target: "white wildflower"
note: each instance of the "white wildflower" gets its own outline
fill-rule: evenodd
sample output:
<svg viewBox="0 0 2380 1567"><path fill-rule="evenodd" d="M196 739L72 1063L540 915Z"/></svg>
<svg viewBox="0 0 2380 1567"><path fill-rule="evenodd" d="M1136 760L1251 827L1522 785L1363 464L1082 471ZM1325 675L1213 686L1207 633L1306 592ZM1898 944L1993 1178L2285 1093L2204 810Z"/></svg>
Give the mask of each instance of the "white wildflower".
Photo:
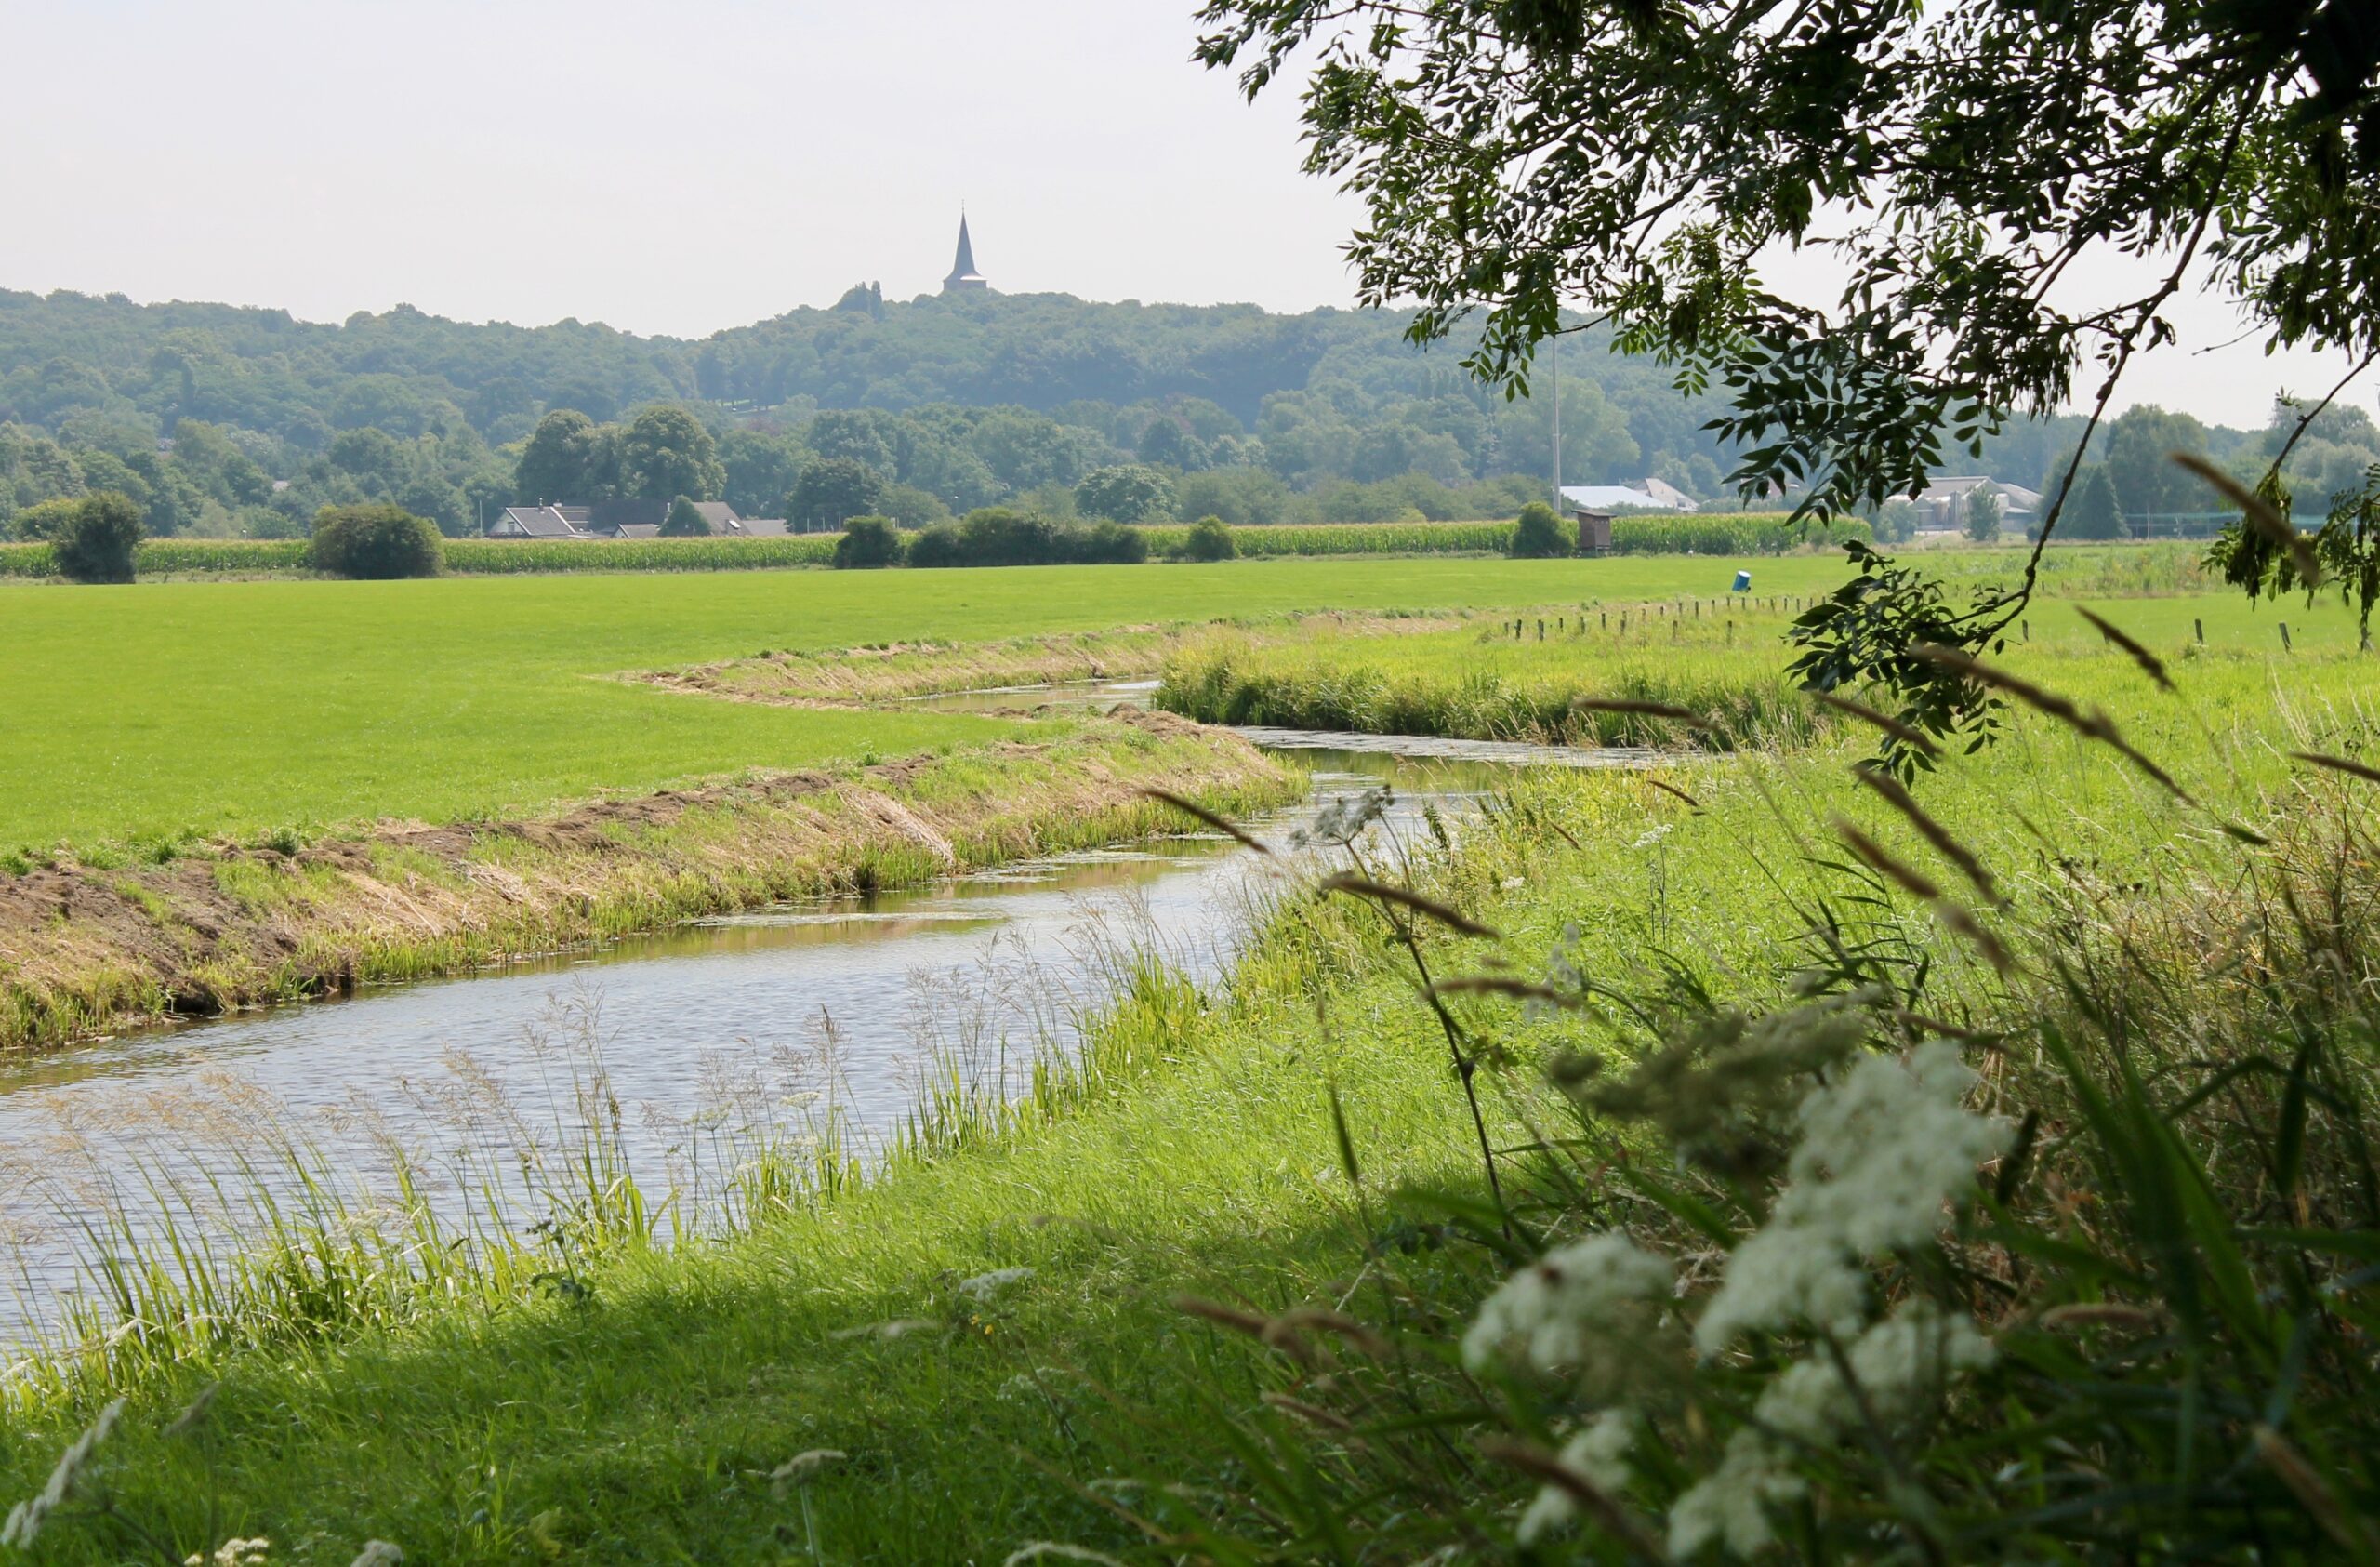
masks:
<svg viewBox="0 0 2380 1567"><path fill-rule="evenodd" d="M401 1567L405 1556L400 1547L389 1542L375 1539L366 1542L363 1549L351 1563L350 1567Z"/></svg>
<svg viewBox="0 0 2380 1567"><path fill-rule="evenodd" d="M1967 1111L1960 1102L1975 1080L1948 1042L1924 1042L1903 1058L1872 1057L1806 1096L1798 1112L1803 1135L1789 1162L1789 1182L1764 1230L1739 1247L1696 1332L1698 1347L1714 1354L1741 1333L1805 1321L1845 1332L1860 1312L1861 1285L1851 1258L1924 1242L1941 1226L1944 1203L1972 1186L1975 1166L2004 1146L2005 1123Z"/></svg>
<svg viewBox="0 0 2380 1567"><path fill-rule="evenodd" d="M1844 1349L1858 1387L1857 1397L1831 1356L1800 1361L1770 1382L1754 1407L1753 1423L1732 1433L1719 1468L1680 1497L1670 1516L1669 1543L1673 1556L1691 1556L1715 1539L1739 1557L1751 1557L1774 1540L1768 1509L1800 1498L1807 1485L1792 1467L1793 1442L1822 1450L1833 1446L1868 1416L1896 1425L1914 1416L1953 1374L1981 1369L1990 1362L1995 1349L1969 1321L1919 1302L1870 1327Z"/></svg>
<svg viewBox="0 0 2380 1567"><path fill-rule="evenodd" d="M1837 1084L1813 1092L1801 1108L1802 1138L1788 1170L1793 1182L1779 1208L1792 1223L1831 1232L1853 1251L1871 1254L1922 1242L1937 1233L1944 1200L1971 1188L1977 1165L2004 1146L2005 1124L1964 1109L1961 1100L1977 1080L1950 1042L1937 1040L1920 1045L1903 1060L1877 1057L1861 1061Z"/></svg>
<svg viewBox="0 0 2380 1567"><path fill-rule="evenodd" d="M1005 1289L1032 1277L1034 1270L1028 1267L1015 1267L996 1270L966 1279L957 1285L958 1292L980 1303L988 1302Z"/></svg>
<svg viewBox="0 0 2380 1567"><path fill-rule="evenodd" d="M1672 832L1672 824L1660 824L1647 830L1632 843L1632 848L1641 850L1657 845Z"/></svg>
<svg viewBox="0 0 2380 1567"><path fill-rule="evenodd" d="M250 1539L234 1537L225 1540L212 1554L193 1553L185 1558L184 1567L268 1567L271 1544L270 1538L258 1537Z"/></svg>
<svg viewBox="0 0 2380 1567"><path fill-rule="evenodd" d="M72 1443L56 1465L42 1493L12 1508L5 1523L0 1525L0 1544L27 1547L33 1545L48 1515L70 1495L75 1482L126 1407L124 1399L116 1399L104 1407L94 1424Z"/></svg>
<svg viewBox="0 0 2380 1567"><path fill-rule="evenodd" d="M1722 1541L1732 1554L1747 1558L1756 1555L1776 1539L1768 1508L1796 1501L1806 1493L1806 1481L1790 1467L1790 1454L1782 1444L1749 1427L1732 1433L1718 1469L1685 1492L1672 1508L1668 1524L1668 1546L1673 1558L1692 1558L1713 1541Z"/></svg>
<svg viewBox="0 0 2380 1567"><path fill-rule="evenodd" d="M1643 1342L1661 1305L1672 1295L1673 1273L1670 1261L1644 1250L1618 1232L1598 1232L1563 1245L1511 1277L1483 1304L1461 1346L1465 1364L1479 1372L1497 1361L1523 1362L1547 1372L1576 1372L1582 1380L1599 1385L1617 1380L1641 1354Z"/></svg>
<svg viewBox="0 0 2380 1567"><path fill-rule="evenodd" d="M1501 890L1507 892L1517 892L1523 890L1527 885L1526 878L1519 876L1511 876L1501 879L1499 884Z"/></svg>
<svg viewBox="0 0 2380 1567"><path fill-rule="evenodd" d="M1839 1332L1851 1330L1864 1314L1867 1292L1865 1277L1830 1240L1775 1221L1739 1245L1728 1259L1725 1277L1696 1326L1696 1345L1706 1354L1716 1353L1743 1331L1776 1327L1793 1321L1808 1321Z"/></svg>
<svg viewBox="0 0 2380 1567"><path fill-rule="evenodd" d="M1616 1409L1604 1412L1564 1444L1559 1455L1562 1462L1606 1494L1616 1495L1632 1482L1634 1471L1627 1457L1638 1435L1639 1421L1633 1410ZM1577 1513L1576 1502L1568 1493L1554 1485L1543 1486L1518 1521L1517 1536L1523 1545L1533 1544L1550 1532L1571 1523Z"/></svg>

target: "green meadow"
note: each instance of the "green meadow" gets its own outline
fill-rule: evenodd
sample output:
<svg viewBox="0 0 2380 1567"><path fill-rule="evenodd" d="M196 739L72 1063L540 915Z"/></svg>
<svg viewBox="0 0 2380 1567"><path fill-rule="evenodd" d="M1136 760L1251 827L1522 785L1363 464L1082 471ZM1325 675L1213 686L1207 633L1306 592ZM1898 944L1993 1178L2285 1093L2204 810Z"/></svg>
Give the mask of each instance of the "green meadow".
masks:
<svg viewBox="0 0 2380 1567"><path fill-rule="evenodd" d="M533 1247L476 1273L380 1257L350 1235L294 1241L215 1300L216 1324L93 1336L21 1398L25 1429L0 1473L22 1495L107 1395L130 1396L97 1486L41 1542L61 1562L169 1558L233 1534L274 1540L274 1560L343 1562L370 1536L437 1561L1001 1561L1057 1541L1087 1560L1459 1560L1508 1534L1534 1485L1469 1446L1488 1415L1447 1344L1508 1266L1488 1244L1453 1240L1448 1215L1484 1194L1446 1043L1372 909L1289 889L1266 943L1204 994L1150 969L1098 1025L1078 1081L1046 1084L1001 1127L954 1120L871 1180L787 1191L731 1240L658 1251L615 1202L577 1209L564 1291ZM2279 651L2271 607L2209 598L2109 601L2109 612L2168 658L2178 691L2165 694L2062 605L2043 602L2008 667L2110 714L2200 802L2185 806L2109 748L2021 708L1998 748L1950 762L1919 790L1928 810L1996 876L2000 903L1974 905L2016 954L2005 974L1924 906L1845 872L1832 821L1849 817L1901 859L1971 896L1956 869L1850 776L1869 737L1840 726L1796 749L1681 763L1664 775L1534 773L1449 857L1421 843L1396 874L1496 927L1492 939L1421 934L1436 974L1581 975L1611 1006L1536 1019L1492 994L1456 1002L1464 1027L1493 1046L1487 1123L1527 1214L1558 1206L1570 1168L1539 1138L1560 1107L1541 1070L1563 1049L1646 1049L1620 998L1651 1009L1705 991L1758 1012L1792 1007L1826 949L1811 922L1831 908L1839 938L1925 976L1909 1003L1988 1037L2066 1016L2051 975L2079 965L2106 986L2090 1005L2135 1018L2159 1067L2228 1049L2289 965L2270 918L2280 893L2345 873L2355 898L2362 783L2294 767L2284 751L2367 747L2369 671L2337 606L2290 607L2299 652ZM1478 664L1509 678L1538 656L1533 632L1517 650L1459 632L1382 638L1337 650L1420 679ZM1180 1298L1213 1301L1246 1325L1330 1308L1398 1335L1398 1360L1377 1372L1351 1342L1278 1352ZM1461 1444L1461 1484L1432 1490L1397 1468L1417 1426ZM1989 1067L1995 1106L2048 1091L2032 1034ZM1682 657L1751 675L1778 657L1744 618L1736 645L1706 639ZM123 1310L170 1324L174 1285ZM2001 1518L1988 1504L1945 1521L1981 1538ZM2119 1287L2087 1275L2079 1310ZM2161 1374L2116 1355L2109 1376ZM684 646L653 628L639 647Z"/></svg>
<svg viewBox="0 0 2380 1567"><path fill-rule="evenodd" d="M1537 563L1473 558L1253 561L1208 565L469 578L404 582L270 581L146 584L121 588L12 587L0 593L0 745L12 779L0 813L0 847L268 831L285 826L392 818L440 821L517 816L607 791L641 791L755 769L785 769L975 742L1014 727L964 715L800 710L694 698L617 682L612 675L787 649L817 650L926 639L958 641L1316 609L1467 608L1627 601L1722 592L1741 564L1765 592L1815 592L1843 575L1837 560L1817 555L1743 561L1676 556Z"/></svg>

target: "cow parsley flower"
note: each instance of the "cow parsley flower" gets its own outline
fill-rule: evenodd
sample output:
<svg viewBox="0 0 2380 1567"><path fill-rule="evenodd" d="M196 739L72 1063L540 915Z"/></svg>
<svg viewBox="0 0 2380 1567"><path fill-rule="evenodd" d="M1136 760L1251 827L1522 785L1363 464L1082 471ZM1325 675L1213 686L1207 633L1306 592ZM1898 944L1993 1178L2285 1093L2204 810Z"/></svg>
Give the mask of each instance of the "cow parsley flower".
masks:
<svg viewBox="0 0 2380 1567"><path fill-rule="evenodd" d="M1627 1457L1638 1435L1639 1419L1632 1410L1615 1409L1604 1412L1565 1443L1559 1454L1561 1461L1606 1494L1618 1494L1632 1482L1634 1471ZM1575 1520L1577 1506L1569 1493L1550 1484L1541 1489L1520 1518L1516 1530L1521 1544L1529 1545Z"/></svg>
<svg viewBox="0 0 2380 1567"><path fill-rule="evenodd" d="M1831 1448L1869 1416L1892 1425L1909 1421L1956 1374L1983 1369L1995 1350L1969 1319L1946 1315L1929 1304L1918 1302L1871 1326L1845 1348L1844 1356L1858 1387L1857 1397L1831 1357L1816 1357L1795 1363L1770 1382L1754 1406L1753 1422L1731 1434L1719 1468L1681 1495L1669 1517L1669 1546L1673 1556L1690 1557L1716 1540L1738 1557L1751 1557L1774 1541L1770 1509L1802 1497L1808 1485L1792 1465L1796 1443L1812 1448Z"/></svg>
<svg viewBox="0 0 2380 1567"><path fill-rule="evenodd" d="M1620 1233L1606 1231L1567 1242L1512 1276L1485 1302L1462 1342L1463 1361L1475 1372L1498 1361L1524 1363L1548 1373L1574 1373L1589 1386L1608 1386L1621 1379L1673 1291L1673 1268L1668 1260L1643 1250Z"/></svg>
<svg viewBox="0 0 2380 1567"><path fill-rule="evenodd" d="M1807 1492L1806 1481L1790 1467L1790 1454L1781 1443L1753 1428L1744 1427L1731 1435L1718 1469L1693 1485L1675 1502L1669 1516L1667 1543L1673 1558L1693 1558L1713 1541L1721 1541L1732 1554L1749 1559L1776 1540L1768 1509L1796 1501Z"/></svg>
<svg viewBox="0 0 2380 1567"><path fill-rule="evenodd" d="M2004 1146L2005 1123L1967 1111L1960 1102L1975 1080L1950 1043L1937 1041L1922 1044L1903 1058L1879 1056L1861 1061L1835 1082L1812 1090L1798 1109L1801 1136L1788 1165L1788 1184L1764 1229L1736 1249L1724 1280L1696 1328L1697 1345L1712 1354L1743 1333L1809 1321L1843 1333L1857 1325L1865 1296L1855 1258L1925 1242L1942 1223L1944 1203L1970 1187L1976 1165Z"/></svg>

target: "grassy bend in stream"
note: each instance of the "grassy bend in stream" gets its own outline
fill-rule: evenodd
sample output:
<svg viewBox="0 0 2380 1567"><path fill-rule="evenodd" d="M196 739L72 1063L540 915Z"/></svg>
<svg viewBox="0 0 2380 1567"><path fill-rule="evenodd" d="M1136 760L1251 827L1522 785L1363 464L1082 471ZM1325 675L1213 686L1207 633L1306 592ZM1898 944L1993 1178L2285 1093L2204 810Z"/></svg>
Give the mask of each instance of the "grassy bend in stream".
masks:
<svg viewBox="0 0 2380 1567"><path fill-rule="evenodd" d="M1086 724L1042 741L1000 743L866 766L758 776L740 781L591 803L544 819L444 826L386 826L243 844L197 845L158 862L65 854L0 880L0 1045L50 1042L170 1013L200 1015L368 982L456 972L773 901L900 884L1012 859L1115 842L1179 824L1139 791L1161 787L1230 812L1258 809L1291 797L1300 785L1244 743L1158 715Z"/></svg>
<svg viewBox="0 0 2380 1567"><path fill-rule="evenodd" d="M1654 746L1725 752L1807 744L1830 731L1834 715L1810 702L1784 667L1792 653L1783 641L1796 614L1816 601L1805 593L1734 594L1540 605L1450 626L1418 623L1395 639L1321 623L1299 638L1265 637L1237 626L1215 625L1182 636L1165 652L1157 705L1204 723L1592 746ZM2274 645L2270 625L2239 600L2173 596L2196 578L2190 561L2176 551L2143 551L2125 560L2082 552L2051 559L2043 580L2075 603L2121 604L2126 618L2179 641L2193 625L2234 649ZM2015 634L2022 643L2091 657L2099 641L2069 605L2045 595ZM1699 724L1644 710L1646 706L1693 712ZM2339 640L2338 627L2323 627L2326 648Z"/></svg>
<svg viewBox="0 0 2380 1567"><path fill-rule="evenodd" d="M1572 606L1387 641L1356 635L1270 644L1224 628L1184 642L1165 659L1158 705L1205 723L1597 746L1685 745L1723 750L1805 742L1818 733L1826 715L1793 690L1775 648L1787 611L1727 606L1702 615L1683 602L1589 610ZM1706 725L1696 727L1624 704L1690 709Z"/></svg>
<svg viewBox="0 0 2380 1567"><path fill-rule="evenodd" d="M351 1266L352 1249L298 1235L242 1296L107 1329L19 1383L19 1432L0 1473L23 1496L108 1397L130 1400L78 1501L51 1521L44 1552L71 1563L266 1534L291 1561L345 1561L368 1534L426 1560L996 1560L1046 1540L1131 1560L1176 1560L1200 1530L1306 1560L1337 1532L1382 1560L1505 1551L1545 1472L1496 1454L1565 1441L1561 1396L1529 1381L1463 1382L1453 1342L1507 1273L1446 1034L1412 991L1412 957L1375 905L1289 882L1271 929L1228 982L1201 991L1150 967L1093 1029L1078 1077L1046 1081L1011 1115L946 1118L864 1183L826 1163L763 1184L735 1237L663 1253L639 1240L662 1199L608 1170L497 1268L438 1274L420 1290ZM2318 1101L2253 1072L2189 1104L2128 1157L2196 1160L2207 1202L2251 1211L2270 1189L2269 1128L2315 1116L2272 1225L2347 1225L2360 1200L2338 1119L2371 1102L2369 1036L2355 1020L2379 903L2361 780L2292 767L2286 750L2347 754L2371 742L2366 662L2338 652L2300 656L2276 705L2271 657L2185 653L2160 631L2181 696L2158 696L2128 661L2073 644L2011 651L2026 672L2113 713L2196 803L2059 723L2020 710L2004 743L1928 780L1926 818L1976 861L1986 886L1846 773L1853 740L1684 775L1696 806L1634 775L1530 776L1448 853L1431 832L1364 867L1495 927L1467 936L1409 910L1403 925L1435 977L1494 982L1444 996L1484 1069L1480 1112L1517 1217L1543 1245L1618 1224L1645 1245L1700 1247L1739 1222L1718 1183L1667 1209L1633 1201L1611 1171L1681 1172L1677 1147L1760 1151L1723 1125L1625 1120L1625 1094L1731 1043L1860 1050L1883 1070L1915 1039L1988 1039L1974 1100L2011 1130L2030 1108L2070 1130L1999 1172L2008 1225L2064 1224L2018 1270L1983 1237L1950 1236L2003 1351L1990 1383L1934 1418L1997 1443L2057 1413L2059 1357L2109 1355L2099 1375L2168 1402L2184 1374L2246 1424L2273 1407L2237 1336L2263 1333L2265 1255L2130 1254L2135 1205L2176 1185L2166 1164L2129 1186L2086 1162L2149 1073L2181 1101L2202 1067L2335 1039ZM2139 1475L2162 1437L2124 1419L2078 1429L2090 1452L2017 1447L2018 1496L1950 1450L1918 1469L1954 1543L2031 1519L2033 1486L2107 1485L2110 1453ZM2363 1415L2325 1338L2293 1384L2302 1412L2247 1462L2178 1482L2261 1510L2262 1530L2320 1540L2294 1431ZM1672 1489L1722 1463L1724 1399L1660 1431L1686 1472L1638 1477ZM2364 1495L2370 1442L2322 1448L2319 1496ZM1844 867L1837 815L1934 898ZM2188 1361L2127 1347L2185 1308L2202 1351ZM2214 1307L2167 1294L2159 1268L2222 1271ZM1565 1091L1606 1075L1610 1119L1578 1130ZM1759 1379L1779 1365L1732 1353L1699 1374ZM1891 1286L1900 1295L1934 1290L1921 1253ZM1540 986L1577 1005L1533 1008L1498 986ZM2331 1310L2367 1320L2362 1295L2332 1291ZM1448 1441L1408 1443L1417 1408ZM1694 1365L1660 1337L1644 1363ZM171 1431L178 1411L213 1385L205 1411Z"/></svg>

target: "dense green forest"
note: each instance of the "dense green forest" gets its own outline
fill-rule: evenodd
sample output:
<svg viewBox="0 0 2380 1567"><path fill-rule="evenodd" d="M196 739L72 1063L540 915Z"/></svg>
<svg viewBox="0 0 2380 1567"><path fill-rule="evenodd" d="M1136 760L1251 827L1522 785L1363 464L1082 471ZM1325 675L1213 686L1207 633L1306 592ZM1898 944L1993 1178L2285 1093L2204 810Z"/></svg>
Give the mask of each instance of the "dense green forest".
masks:
<svg viewBox="0 0 2380 1567"><path fill-rule="evenodd" d="M892 301L862 286L831 309L805 309L697 341L636 336L571 320L537 328L452 322L403 306L334 325L299 322L284 311L0 291L0 523L43 500L108 488L134 496L152 534L293 535L324 505L390 501L466 534L515 499L725 498L747 515L848 515L856 496L914 525L1002 502L1072 515L1084 496L1114 492L1116 470L1148 469L1163 478L1165 511L1250 525L1507 515L1552 470L1548 398L1504 402L1464 375L1461 341L1416 350L1397 312L1095 303L1055 295L965 295ZM1707 504L1726 504L1729 455L1704 426L1716 402L1676 392L1668 370L1582 331L1563 355L1564 478L1572 484L1664 480ZM2142 408L2094 443L2124 514L2177 511L2162 457L2177 445L2244 463L2277 438ZM2080 432L2076 418L2016 423L1974 456L1951 449L1942 468L2050 489ZM2300 447L2292 474L2308 498L2324 496L2380 457L2380 435L2360 409L2341 408Z"/></svg>

